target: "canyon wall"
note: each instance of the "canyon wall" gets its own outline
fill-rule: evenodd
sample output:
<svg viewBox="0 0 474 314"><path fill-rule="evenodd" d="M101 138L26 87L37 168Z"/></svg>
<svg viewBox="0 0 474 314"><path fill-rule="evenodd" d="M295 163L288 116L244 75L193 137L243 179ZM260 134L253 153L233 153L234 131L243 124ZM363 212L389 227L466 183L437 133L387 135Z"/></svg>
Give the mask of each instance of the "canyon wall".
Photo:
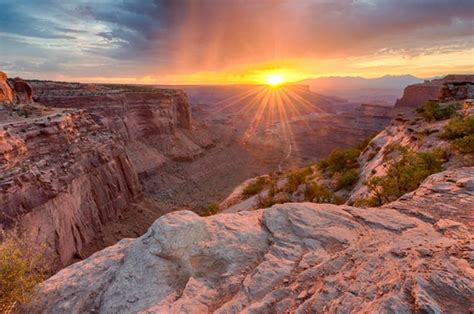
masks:
<svg viewBox="0 0 474 314"><path fill-rule="evenodd" d="M57 261L60 267L87 256L103 242L103 237L111 237L107 226L118 221L126 214L130 216L144 198L141 179L162 175L164 165L173 161L190 161L202 155L205 149L213 145L213 140L202 126L192 119L186 94L182 90L158 89L148 87L121 85L102 85L40 81L24 81L18 78L9 81L4 74L2 82L3 103L7 106L0 110L0 227L9 228L16 224L23 235L36 244L46 246L53 261ZM146 229L155 217L139 226L131 220L133 227L121 226L135 230L127 233L137 234L137 230Z"/></svg>
<svg viewBox="0 0 474 314"><path fill-rule="evenodd" d="M119 85L103 85L38 81L30 81L35 90L35 100L44 105L52 107L77 108L85 109L93 115L98 123L105 125L123 139L133 163L141 176L149 176L156 172L167 159L179 161L191 161L202 155L207 147L213 146L213 139L202 125L193 120L191 114L187 96L182 90L174 89L160 89L147 86Z"/></svg>
<svg viewBox="0 0 474 314"><path fill-rule="evenodd" d="M413 109L429 100L441 98L444 100L459 100L474 97L474 75L448 75L441 79L436 79L418 84L410 85L405 88L403 96L396 101L395 108L398 109L411 108Z"/></svg>
<svg viewBox="0 0 474 314"><path fill-rule="evenodd" d="M43 116L30 119L0 123L0 224L6 227L17 222L22 232L34 243L47 246L49 252L58 257L62 265L66 265L75 259L83 257L84 248L100 235L103 226L112 221L116 221L127 208L141 196L141 188L136 173L120 139L104 127L99 126L87 112L79 110L54 110Z"/></svg>

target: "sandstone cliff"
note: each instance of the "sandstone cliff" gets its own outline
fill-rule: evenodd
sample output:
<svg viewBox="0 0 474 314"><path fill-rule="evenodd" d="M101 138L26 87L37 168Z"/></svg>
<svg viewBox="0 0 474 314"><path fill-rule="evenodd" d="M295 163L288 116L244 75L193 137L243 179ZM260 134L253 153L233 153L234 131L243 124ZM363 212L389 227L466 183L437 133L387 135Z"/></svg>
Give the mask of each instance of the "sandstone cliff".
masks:
<svg viewBox="0 0 474 314"><path fill-rule="evenodd" d="M0 71L0 104L5 104L10 106L13 101L13 92L11 87L8 82L6 73Z"/></svg>
<svg viewBox="0 0 474 314"><path fill-rule="evenodd" d="M76 110L56 110L42 116L2 123L0 125L0 224L5 227L15 222L19 224L25 235L34 243L46 245L53 257L57 255L62 265L66 265L76 258L81 258L85 247L101 234L101 228L109 222L117 220L126 208L141 195L141 188L135 171L121 141L107 129L98 125L88 113Z"/></svg>
<svg viewBox="0 0 474 314"><path fill-rule="evenodd" d="M134 240L127 239L61 271L41 285L39 295L29 310L44 313L99 312L103 313L172 312L228 313L247 312L255 313L308 312L432 312L469 312L474 301L474 272L469 263L473 261L474 249L472 241L473 218L467 205L474 203L474 168L462 168L433 175L417 190L382 208L362 208L308 203L275 205L271 208L235 214L221 214L204 219L189 211L174 212L158 219L144 236Z"/></svg>
<svg viewBox="0 0 474 314"><path fill-rule="evenodd" d="M437 99L438 97L449 98L448 100L456 100L470 98L474 98L474 75L448 75L441 79L435 79L431 81L426 81L423 83L410 85L405 88L403 96L399 99L397 101L395 105L396 109L412 108L413 109L431 99Z"/></svg>
<svg viewBox="0 0 474 314"><path fill-rule="evenodd" d="M201 125L192 119L187 96L182 90L160 89L149 86L117 85L102 85L40 81L30 81L35 90L35 100L50 107L73 108L82 108L93 114L98 122L105 125L114 132L119 134L125 142L132 161L140 175L149 175L157 170L165 162L166 158L181 161L190 161L202 155L205 149L213 144L212 138Z"/></svg>

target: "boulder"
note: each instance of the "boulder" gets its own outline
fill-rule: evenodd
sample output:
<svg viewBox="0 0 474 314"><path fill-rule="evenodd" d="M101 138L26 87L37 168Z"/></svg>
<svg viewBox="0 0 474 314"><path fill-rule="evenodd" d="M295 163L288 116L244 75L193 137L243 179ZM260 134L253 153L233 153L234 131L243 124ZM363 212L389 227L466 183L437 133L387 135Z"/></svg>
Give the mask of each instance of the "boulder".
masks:
<svg viewBox="0 0 474 314"><path fill-rule="evenodd" d="M219 215L203 218L190 211L173 212L158 219L144 235L134 240L127 239L59 272L40 286L38 296L24 311L43 313L80 313L84 312L121 313L151 312L156 313L273 313L292 312L301 313L340 312L401 313L413 311L428 312L470 312L474 299L474 272L467 259L474 247L468 244L472 235L472 217L465 220L466 204L474 204L474 195L464 187L454 184L465 177L471 177L473 168L463 168L432 176L413 195L381 208L358 208L342 205L303 203L287 203L260 210ZM429 211L449 205L449 213L437 212L442 220L438 223L427 221L417 214L418 210ZM462 220L466 226L453 233L443 231L446 219L443 215L449 217L449 224L453 225ZM457 193L437 192L429 187L450 182Z"/></svg>

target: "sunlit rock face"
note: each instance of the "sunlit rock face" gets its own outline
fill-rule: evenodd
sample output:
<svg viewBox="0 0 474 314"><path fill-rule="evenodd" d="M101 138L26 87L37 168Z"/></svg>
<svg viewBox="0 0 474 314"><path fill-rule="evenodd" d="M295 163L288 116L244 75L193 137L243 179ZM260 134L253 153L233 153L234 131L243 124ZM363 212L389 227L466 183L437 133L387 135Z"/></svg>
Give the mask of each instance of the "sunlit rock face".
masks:
<svg viewBox="0 0 474 314"><path fill-rule="evenodd" d="M403 96L396 103L395 107L398 109L411 108L415 108L420 105L431 99L438 99L440 96L444 100L459 100L474 97L474 75L449 75L441 79L437 79L418 84L410 85L405 88Z"/></svg>
<svg viewBox="0 0 474 314"><path fill-rule="evenodd" d="M8 106L12 104L13 100L13 92L11 87L8 82L6 73L0 71L0 104L2 104Z"/></svg>
<svg viewBox="0 0 474 314"><path fill-rule="evenodd" d="M30 81L35 90L35 100L50 107L81 108L93 114L98 122L105 125L123 138L131 155L132 160L139 169L140 173L150 173L167 158L175 160L193 160L202 155L205 149L213 144L211 136L198 124L194 122L192 118L187 96L182 90L174 89L160 89L147 86L119 85L102 85L37 81ZM145 155L146 160L138 159ZM156 160L152 155L158 156Z"/></svg>
<svg viewBox="0 0 474 314"><path fill-rule="evenodd" d="M34 312L60 313L83 312L123 313L147 311L161 313L179 312L254 313L311 312L468 312L474 296L473 274L469 261L474 253L472 239L473 217L467 212L466 205L474 203L474 168L461 168L436 174L428 178L420 188L397 201L379 208L358 208L342 205L303 203L288 203L261 210L231 214L221 214L205 218L188 211L175 212L159 218L144 235L135 240L127 239L61 271L40 286L38 299L27 309Z"/></svg>

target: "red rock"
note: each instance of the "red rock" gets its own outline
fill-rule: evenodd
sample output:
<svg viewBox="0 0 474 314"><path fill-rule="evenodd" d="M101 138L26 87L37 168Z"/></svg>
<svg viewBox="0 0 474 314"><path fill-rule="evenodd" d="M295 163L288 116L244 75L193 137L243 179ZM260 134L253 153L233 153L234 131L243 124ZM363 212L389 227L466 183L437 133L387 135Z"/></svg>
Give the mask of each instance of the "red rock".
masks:
<svg viewBox="0 0 474 314"><path fill-rule="evenodd" d="M396 108L401 109L408 107L409 108L415 108L421 105L430 99L455 100L470 98L474 97L474 75L448 75L442 79L437 79L418 84L410 85L405 88L402 98L398 99L395 105Z"/></svg>
<svg viewBox="0 0 474 314"><path fill-rule="evenodd" d="M0 104L4 103L5 104L10 105L13 101L13 93L12 89L9 84L7 79L7 75L3 72L0 71Z"/></svg>
<svg viewBox="0 0 474 314"><path fill-rule="evenodd" d="M29 83L18 77L13 80L13 85L15 101L18 104L29 104L33 102L32 97L32 88Z"/></svg>

